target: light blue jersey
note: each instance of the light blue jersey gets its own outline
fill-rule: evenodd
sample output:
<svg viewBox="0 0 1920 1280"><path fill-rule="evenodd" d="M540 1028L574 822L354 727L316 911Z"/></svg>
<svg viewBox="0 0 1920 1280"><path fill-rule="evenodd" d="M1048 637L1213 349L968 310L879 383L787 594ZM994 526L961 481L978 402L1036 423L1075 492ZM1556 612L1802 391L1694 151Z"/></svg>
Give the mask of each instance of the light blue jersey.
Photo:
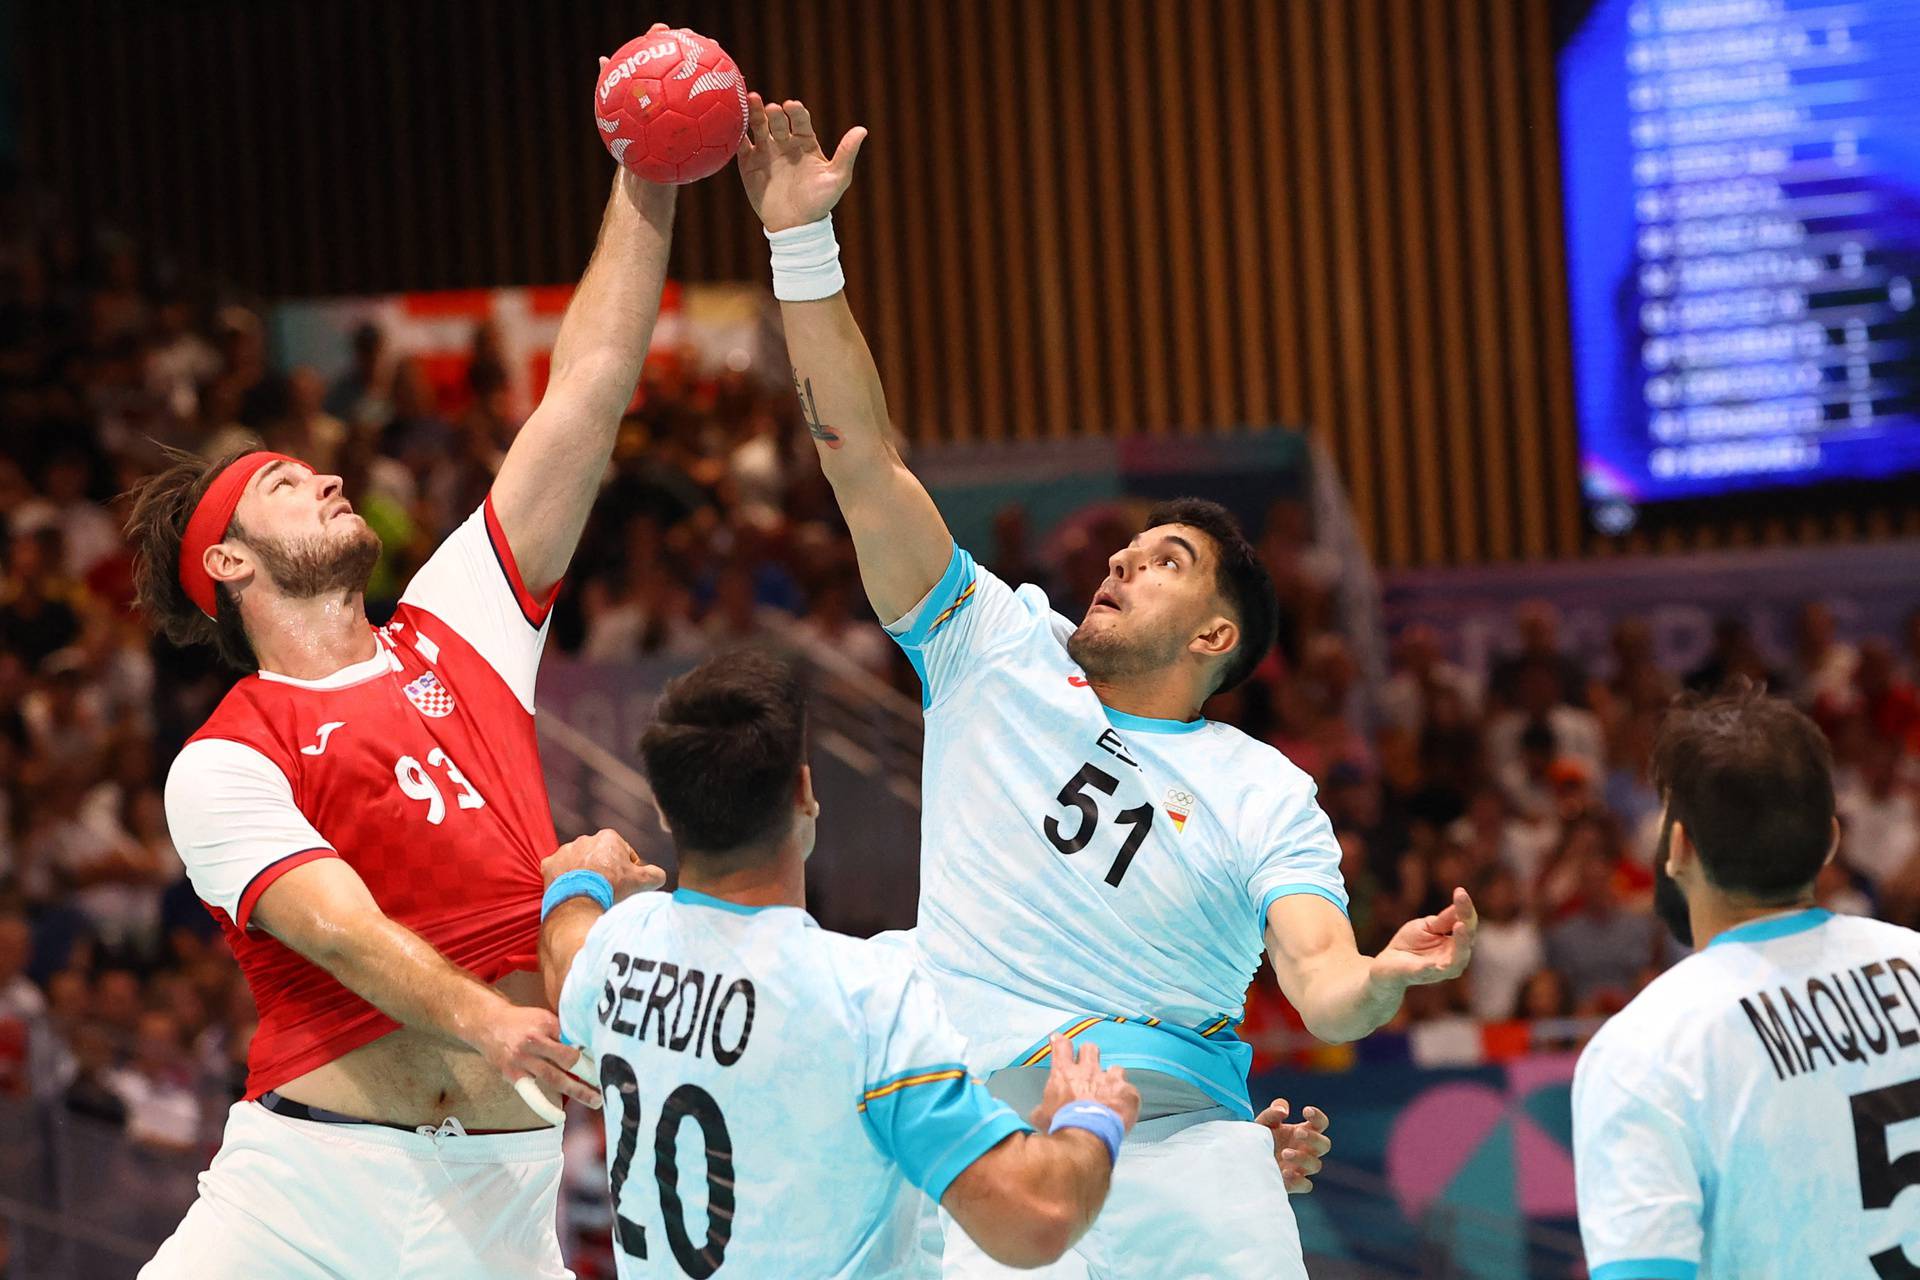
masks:
<svg viewBox="0 0 1920 1280"><path fill-rule="evenodd" d="M597 1059L603 1095L619 1276L710 1276L772 1277L876 1277L902 1274L914 1258L918 1198L904 1191L909 1182L937 1201L962 1171L1006 1136L1029 1128L965 1071L962 1042L906 952L825 931L798 907L747 908L686 890L631 897L597 921L567 975L558 1011L563 1035Z"/></svg>
<svg viewBox="0 0 1920 1280"><path fill-rule="evenodd" d="M1598 1033L1580 1058L1573 1089L1575 1154L1581 1228L1593 1280L1757 1280L1763 1277L1873 1280L1920 1273L1920 934L1889 924L1810 909L1757 920L1727 932L1656 979Z"/></svg>
<svg viewBox="0 0 1920 1280"><path fill-rule="evenodd" d="M983 1071L1044 1062L1048 1034L1057 1029L1097 1042L1106 1062L1173 1075L1235 1114L1251 1118L1245 1079L1251 1053L1233 1034L1262 951L1266 908L1285 894L1315 894L1346 910L1337 844L1309 777L1274 750L1223 724L1144 719L1105 708L1065 649L1073 624L1052 612L1038 587L1011 588L956 547L944 577L916 608L889 628L921 675L926 716L918 947L949 1014L973 1048L970 1066Z"/></svg>

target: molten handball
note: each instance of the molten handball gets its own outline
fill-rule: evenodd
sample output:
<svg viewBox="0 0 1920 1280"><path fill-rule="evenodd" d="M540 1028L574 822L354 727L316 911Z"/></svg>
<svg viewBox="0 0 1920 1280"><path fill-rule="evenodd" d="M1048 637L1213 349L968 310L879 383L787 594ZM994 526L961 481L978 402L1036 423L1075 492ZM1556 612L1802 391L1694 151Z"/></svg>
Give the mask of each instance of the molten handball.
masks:
<svg viewBox="0 0 1920 1280"><path fill-rule="evenodd" d="M686 29L668 29L637 38L621 48L602 69L596 85L594 107L601 138L615 160L648 181L667 184L691 183L719 171L734 155L747 126L747 93L743 74L717 42Z"/></svg>

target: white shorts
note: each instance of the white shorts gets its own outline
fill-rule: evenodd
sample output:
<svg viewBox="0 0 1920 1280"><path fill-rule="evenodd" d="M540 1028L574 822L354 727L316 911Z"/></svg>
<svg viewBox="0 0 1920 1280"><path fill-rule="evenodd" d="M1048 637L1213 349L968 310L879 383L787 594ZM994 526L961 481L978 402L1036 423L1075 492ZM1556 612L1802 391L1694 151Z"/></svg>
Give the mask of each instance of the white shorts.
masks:
<svg viewBox="0 0 1920 1280"><path fill-rule="evenodd" d="M435 1136L379 1126L330 1124L281 1116L254 1102L232 1106L220 1150L199 1180L199 1197L141 1275L139 1280L408 1280L451 1277L569 1280L555 1230L562 1164L560 1131L552 1128L506 1134Z"/></svg>
<svg viewBox="0 0 1920 1280"><path fill-rule="evenodd" d="M1071 1280L1307 1280L1298 1231L1275 1157L1270 1129L1217 1112L1203 1113L1218 1119L1175 1116L1138 1125L1123 1146L1106 1203L1095 1225L1058 1263L1035 1270L1016 1271L991 1260L946 1213L939 1214L944 1241L942 1274L949 1280L983 1280L1017 1276Z"/></svg>

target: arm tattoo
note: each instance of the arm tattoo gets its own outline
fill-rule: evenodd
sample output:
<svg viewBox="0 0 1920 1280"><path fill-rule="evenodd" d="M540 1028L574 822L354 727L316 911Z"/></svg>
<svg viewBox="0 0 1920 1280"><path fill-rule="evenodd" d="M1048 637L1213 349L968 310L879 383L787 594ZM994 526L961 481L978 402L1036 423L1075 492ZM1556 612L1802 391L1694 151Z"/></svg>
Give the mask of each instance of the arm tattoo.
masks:
<svg viewBox="0 0 1920 1280"><path fill-rule="evenodd" d="M792 368L795 389L802 406L803 418L813 439L835 449L842 447L844 440L840 433L820 420L816 402L809 378L803 380L797 368Z"/></svg>

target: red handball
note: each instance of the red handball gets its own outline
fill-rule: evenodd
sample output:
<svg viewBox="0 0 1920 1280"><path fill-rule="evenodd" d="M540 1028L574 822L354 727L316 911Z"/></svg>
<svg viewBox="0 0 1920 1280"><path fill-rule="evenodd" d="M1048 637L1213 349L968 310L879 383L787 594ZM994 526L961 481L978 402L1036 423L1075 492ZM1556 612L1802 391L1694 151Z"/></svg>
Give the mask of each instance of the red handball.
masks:
<svg viewBox="0 0 1920 1280"><path fill-rule="evenodd" d="M729 55L714 40L685 29L670 29L637 38L621 48L601 71L596 85L594 107L601 138L615 160L647 181L664 184L685 184L710 176L732 159L746 130L748 111L744 76Z"/></svg>

